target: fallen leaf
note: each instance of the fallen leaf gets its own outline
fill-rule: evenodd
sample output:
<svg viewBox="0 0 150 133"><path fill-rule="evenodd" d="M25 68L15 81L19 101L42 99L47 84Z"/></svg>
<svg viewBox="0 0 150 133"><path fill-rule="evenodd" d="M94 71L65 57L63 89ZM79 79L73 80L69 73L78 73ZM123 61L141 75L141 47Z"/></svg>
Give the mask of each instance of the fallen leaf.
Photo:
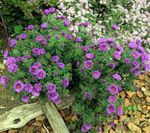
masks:
<svg viewBox="0 0 150 133"><path fill-rule="evenodd" d="M118 94L122 97L120 98L125 98L126 95L124 91L122 91Z"/></svg>
<svg viewBox="0 0 150 133"><path fill-rule="evenodd" d="M27 133L33 133L34 128L35 127L31 126L27 129Z"/></svg>
<svg viewBox="0 0 150 133"><path fill-rule="evenodd" d="M143 97L144 97L143 93L141 91L137 91L137 93L136 93L138 97L142 98Z"/></svg>
<svg viewBox="0 0 150 133"><path fill-rule="evenodd" d="M127 117L127 115L122 115L121 117L120 115L120 120L121 122L125 120Z"/></svg>
<svg viewBox="0 0 150 133"><path fill-rule="evenodd" d="M129 98L130 98L135 94L137 93L134 92L128 91L126 92Z"/></svg>
<svg viewBox="0 0 150 133"><path fill-rule="evenodd" d="M147 133L150 133L150 126L148 126L144 128L141 129Z"/></svg>
<svg viewBox="0 0 150 133"><path fill-rule="evenodd" d="M129 99L125 98L125 103L124 101L125 107L126 107L130 105Z"/></svg>
<svg viewBox="0 0 150 133"><path fill-rule="evenodd" d="M130 130L133 131L137 132L138 133L142 133L141 128L140 128L133 123L131 122L130 121L127 125Z"/></svg>
<svg viewBox="0 0 150 133"><path fill-rule="evenodd" d="M118 124L118 120L114 120L114 123L117 124Z"/></svg>
<svg viewBox="0 0 150 133"><path fill-rule="evenodd" d="M145 75L139 75L139 79L142 80L145 78Z"/></svg>
<svg viewBox="0 0 150 133"><path fill-rule="evenodd" d="M146 97L145 99L149 104L150 102L150 97Z"/></svg>
<svg viewBox="0 0 150 133"><path fill-rule="evenodd" d="M77 121L78 119L78 118L76 115L72 115L74 116L70 119L73 121Z"/></svg>
<svg viewBox="0 0 150 133"><path fill-rule="evenodd" d="M41 123L38 121L37 121L32 124L33 126L42 127L42 123Z"/></svg>
<svg viewBox="0 0 150 133"><path fill-rule="evenodd" d="M114 133L116 132L112 129L110 129L110 133Z"/></svg>
<svg viewBox="0 0 150 133"><path fill-rule="evenodd" d="M38 116L36 119L36 121L42 121L42 122L47 118L44 116Z"/></svg>
<svg viewBox="0 0 150 133"><path fill-rule="evenodd" d="M41 131L41 133L46 133L46 131L42 126Z"/></svg>

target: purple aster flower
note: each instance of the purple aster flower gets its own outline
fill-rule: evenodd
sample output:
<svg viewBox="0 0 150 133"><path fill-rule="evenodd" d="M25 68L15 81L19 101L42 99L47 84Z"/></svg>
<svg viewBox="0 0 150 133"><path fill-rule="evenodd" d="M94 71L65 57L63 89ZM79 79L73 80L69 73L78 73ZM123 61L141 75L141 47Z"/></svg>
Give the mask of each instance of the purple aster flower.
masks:
<svg viewBox="0 0 150 133"><path fill-rule="evenodd" d="M8 50L5 50L4 53L4 58L6 59L7 58L9 54Z"/></svg>
<svg viewBox="0 0 150 133"><path fill-rule="evenodd" d="M145 53L145 49L141 46L138 45L136 49L141 53Z"/></svg>
<svg viewBox="0 0 150 133"><path fill-rule="evenodd" d="M98 41L100 44L108 42L107 41L107 39L105 38L98 38Z"/></svg>
<svg viewBox="0 0 150 133"><path fill-rule="evenodd" d="M113 104L109 104L107 107L106 112L109 114L115 113L116 111L116 106Z"/></svg>
<svg viewBox="0 0 150 133"><path fill-rule="evenodd" d="M113 77L116 81L120 81L122 79L120 75L116 73L116 74L113 75Z"/></svg>
<svg viewBox="0 0 150 133"><path fill-rule="evenodd" d="M83 41L81 37L77 37L75 41L78 43L81 43Z"/></svg>
<svg viewBox="0 0 150 133"><path fill-rule="evenodd" d="M41 91L42 89L42 85L40 83L36 83L34 86L34 87L37 91Z"/></svg>
<svg viewBox="0 0 150 133"><path fill-rule="evenodd" d="M53 29L54 30L56 30L57 31L59 27L58 26L54 26Z"/></svg>
<svg viewBox="0 0 150 133"><path fill-rule="evenodd" d="M48 33L47 38L51 38L51 35L49 34Z"/></svg>
<svg viewBox="0 0 150 133"><path fill-rule="evenodd" d="M144 62L148 61L150 59L150 55L149 55L146 53L145 53L141 55L141 61Z"/></svg>
<svg viewBox="0 0 150 133"><path fill-rule="evenodd" d="M80 62L78 60L76 63L76 67L80 66Z"/></svg>
<svg viewBox="0 0 150 133"><path fill-rule="evenodd" d="M130 64L131 63L130 59L126 58L124 60L125 65L126 64Z"/></svg>
<svg viewBox="0 0 150 133"><path fill-rule="evenodd" d="M121 53L117 51L114 51L113 57L117 60L120 60L121 56Z"/></svg>
<svg viewBox="0 0 150 133"><path fill-rule="evenodd" d="M137 44L135 42L131 42L127 45L131 48L132 48L132 49L137 47Z"/></svg>
<svg viewBox="0 0 150 133"><path fill-rule="evenodd" d="M47 87L48 93L52 93L56 92L56 88L57 89L55 84L54 83L50 83Z"/></svg>
<svg viewBox="0 0 150 133"><path fill-rule="evenodd" d="M19 92L23 91L24 87L24 84L19 80L15 82L13 86L14 90L19 93Z"/></svg>
<svg viewBox="0 0 150 133"><path fill-rule="evenodd" d="M136 66L136 68L140 66L140 65L137 61L133 61L132 63L135 68Z"/></svg>
<svg viewBox="0 0 150 133"><path fill-rule="evenodd" d="M27 103L29 102L29 96L22 96L21 101Z"/></svg>
<svg viewBox="0 0 150 133"><path fill-rule="evenodd" d="M40 56L41 55L46 54L46 52L44 48L43 48L39 49Z"/></svg>
<svg viewBox="0 0 150 133"><path fill-rule="evenodd" d="M18 68L18 65L16 64L10 64L9 66L8 64L8 69L10 73L14 73L17 72Z"/></svg>
<svg viewBox="0 0 150 133"><path fill-rule="evenodd" d="M7 76L1 76L0 79L0 84L1 84L6 87L8 85L9 79Z"/></svg>
<svg viewBox="0 0 150 133"><path fill-rule="evenodd" d="M82 49L84 52L88 52L89 50L88 46L84 45L83 47L82 45Z"/></svg>
<svg viewBox="0 0 150 133"><path fill-rule="evenodd" d="M15 39L9 39L9 46L11 47L15 47L17 43L17 40Z"/></svg>
<svg viewBox="0 0 150 133"><path fill-rule="evenodd" d="M68 20L64 20L63 24L65 25L63 26L68 26L72 23Z"/></svg>
<svg viewBox="0 0 150 133"><path fill-rule="evenodd" d="M8 57L6 61L6 64L7 66L11 64L15 64L16 63L16 59L13 57Z"/></svg>
<svg viewBox="0 0 150 133"><path fill-rule="evenodd" d="M56 65L58 65L58 68L63 69L65 66L65 64L61 62L60 62Z"/></svg>
<svg viewBox="0 0 150 133"><path fill-rule="evenodd" d="M71 40L72 39L72 35L70 34L68 34L65 36L67 40Z"/></svg>
<svg viewBox="0 0 150 133"><path fill-rule="evenodd" d="M116 44L116 49L121 52L123 52L123 48L118 44Z"/></svg>
<svg viewBox="0 0 150 133"><path fill-rule="evenodd" d="M136 44L141 45L142 43L142 42L141 38L137 38L136 40Z"/></svg>
<svg viewBox="0 0 150 133"><path fill-rule="evenodd" d="M134 75L137 76L141 74L141 72L140 68L136 68L134 71Z"/></svg>
<svg viewBox="0 0 150 133"><path fill-rule="evenodd" d="M36 75L36 76L38 79L42 79L46 77L46 72L44 70L40 69L40 71L39 69Z"/></svg>
<svg viewBox="0 0 150 133"><path fill-rule="evenodd" d="M119 107L118 109L117 107L117 112L118 116L123 115L123 109Z"/></svg>
<svg viewBox="0 0 150 133"><path fill-rule="evenodd" d="M53 56L51 60L54 62L59 62L59 56L55 55L56 56Z"/></svg>
<svg viewBox="0 0 150 133"><path fill-rule="evenodd" d="M29 30L33 30L34 29L34 25L28 25L27 28Z"/></svg>
<svg viewBox="0 0 150 133"><path fill-rule="evenodd" d="M61 99L59 98L60 97L56 98L53 102L57 105L61 103Z"/></svg>
<svg viewBox="0 0 150 133"><path fill-rule="evenodd" d="M49 9L49 13L52 13L50 14L55 13L56 9L54 7L50 7Z"/></svg>
<svg viewBox="0 0 150 133"><path fill-rule="evenodd" d="M116 96L109 96L108 98L108 102L111 103L115 103L117 101Z"/></svg>
<svg viewBox="0 0 150 133"><path fill-rule="evenodd" d="M120 28L115 24L114 24L111 26L113 30L118 30Z"/></svg>
<svg viewBox="0 0 150 133"><path fill-rule="evenodd" d="M84 132L88 132L92 127L90 123L88 123L84 124L81 128L81 131Z"/></svg>
<svg viewBox="0 0 150 133"><path fill-rule="evenodd" d="M44 14L47 15L51 12L50 11L49 9L44 9Z"/></svg>
<svg viewBox="0 0 150 133"><path fill-rule="evenodd" d="M44 38L42 35L37 35L36 37L36 41L41 42L45 39Z"/></svg>
<svg viewBox="0 0 150 133"><path fill-rule="evenodd" d="M54 92L52 93L48 93L48 99L50 99L53 103L58 97L59 99L59 95L58 92Z"/></svg>
<svg viewBox="0 0 150 133"><path fill-rule="evenodd" d="M56 39L59 39L60 37L57 33L55 36Z"/></svg>
<svg viewBox="0 0 150 133"><path fill-rule="evenodd" d="M31 57L31 55L27 55L29 54L23 56L23 60L30 59Z"/></svg>
<svg viewBox="0 0 150 133"><path fill-rule="evenodd" d="M101 75L101 73L97 70L96 70L92 72L92 75L94 79L98 79Z"/></svg>
<svg viewBox="0 0 150 133"><path fill-rule="evenodd" d="M24 33L23 32L20 36L21 39L24 40L26 39L27 35Z"/></svg>
<svg viewBox="0 0 150 133"><path fill-rule="evenodd" d="M88 131L85 126L83 126L82 125L81 130L83 133L89 132Z"/></svg>
<svg viewBox="0 0 150 133"><path fill-rule="evenodd" d="M16 61L19 62L23 61L23 58L21 57L16 57Z"/></svg>
<svg viewBox="0 0 150 133"><path fill-rule="evenodd" d="M109 43L114 43L114 39L112 38L108 38L107 41Z"/></svg>
<svg viewBox="0 0 150 133"><path fill-rule="evenodd" d="M31 93L33 91L33 87L32 84L28 83L29 84L25 84L24 89L25 91Z"/></svg>
<svg viewBox="0 0 150 133"><path fill-rule="evenodd" d="M62 84L66 89L69 85L69 79L65 78L62 80Z"/></svg>
<svg viewBox="0 0 150 133"><path fill-rule="evenodd" d="M150 63L144 65L144 69L146 72L150 71Z"/></svg>
<svg viewBox="0 0 150 133"><path fill-rule="evenodd" d="M39 92L35 87L31 93L32 95L36 97L37 96L41 93Z"/></svg>
<svg viewBox="0 0 150 133"><path fill-rule="evenodd" d="M118 86L118 90L119 92L122 91L122 88ZM124 85L124 82L121 83Z"/></svg>
<svg viewBox="0 0 150 133"><path fill-rule="evenodd" d="M36 64L35 62L33 66L37 67L37 69L42 69L42 64L38 62L36 62Z"/></svg>
<svg viewBox="0 0 150 133"><path fill-rule="evenodd" d="M89 22L82 22L81 25L85 27L87 27L89 24Z"/></svg>
<svg viewBox="0 0 150 133"><path fill-rule="evenodd" d="M38 73L38 67L34 66L32 66L29 68L29 72L33 75L37 75Z"/></svg>
<svg viewBox="0 0 150 133"><path fill-rule="evenodd" d="M114 69L116 65L115 64L115 63L110 62L109 65L110 68Z"/></svg>
<svg viewBox="0 0 150 133"><path fill-rule="evenodd" d="M140 54L136 51L132 51L132 53L131 54L134 59L138 59L140 56Z"/></svg>
<svg viewBox="0 0 150 133"><path fill-rule="evenodd" d="M93 96L88 92L86 92L85 91L84 96L86 99L89 99Z"/></svg>
<svg viewBox="0 0 150 133"><path fill-rule="evenodd" d="M106 43L102 43L101 45L100 43L99 50L103 52L107 51L109 47L108 46Z"/></svg>
<svg viewBox="0 0 150 133"><path fill-rule="evenodd" d="M93 59L95 56L93 54L89 53L87 53L86 56L87 59Z"/></svg>
<svg viewBox="0 0 150 133"><path fill-rule="evenodd" d="M93 65L91 60L87 60L85 61L84 62L84 68L89 69L91 69Z"/></svg>
<svg viewBox="0 0 150 133"><path fill-rule="evenodd" d="M93 49L95 46L95 44L91 44L90 47L91 48Z"/></svg>
<svg viewBox="0 0 150 133"><path fill-rule="evenodd" d="M48 25L47 23L43 23L40 25L41 29L45 29L49 26Z"/></svg>
<svg viewBox="0 0 150 133"><path fill-rule="evenodd" d="M113 95L117 94L118 92L118 87L116 85L112 84L108 87L109 92Z"/></svg>

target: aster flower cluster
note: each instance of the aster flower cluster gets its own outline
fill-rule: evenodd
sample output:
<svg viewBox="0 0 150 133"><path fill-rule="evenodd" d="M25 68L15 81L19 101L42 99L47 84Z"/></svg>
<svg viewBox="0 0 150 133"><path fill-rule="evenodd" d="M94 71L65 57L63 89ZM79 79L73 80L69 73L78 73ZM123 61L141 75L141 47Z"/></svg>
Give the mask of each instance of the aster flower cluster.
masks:
<svg viewBox="0 0 150 133"><path fill-rule="evenodd" d="M133 79L141 73L150 70L150 57L149 55L142 46L142 40L138 38L135 41L125 42L120 39L116 35L119 28L116 24L111 25L110 30L113 32L102 35L104 36L94 34L85 30L90 27L90 23L87 21L82 22L77 25L79 30L78 32L75 30L70 29L72 22L62 15L56 16L54 8L49 8L44 10L45 17L43 19L43 23L36 29L34 25L27 25L27 31L23 32L17 39L9 39L10 43L11 51L5 51L4 56L6 60L6 64L8 69L11 74L8 77L3 75L0 79L0 83L9 88L13 88L16 93L22 97L21 100L24 102L29 102L31 96L42 98L44 94L44 99L48 99L55 104L60 104L62 100L70 94L69 92L76 92L75 94L76 102L72 106L73 111L77 113L79 117L83 119L80 129L83 132L95 131L94 125L100 125L104 121L106 116L112 120L113 118L118 117L123 114L123 112L118 94L121 90L129 88L126 85L132 86L131 79Z"/></svg>

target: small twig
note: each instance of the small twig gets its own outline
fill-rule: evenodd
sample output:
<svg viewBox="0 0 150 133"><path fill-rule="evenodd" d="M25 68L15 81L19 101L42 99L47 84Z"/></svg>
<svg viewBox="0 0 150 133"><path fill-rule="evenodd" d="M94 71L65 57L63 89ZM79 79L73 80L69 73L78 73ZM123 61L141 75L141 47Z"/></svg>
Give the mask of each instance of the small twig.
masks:
<svg viewBox="0 0 150 133"><path fill-rule="evenodd" d="M43 126L47 133L51 133L49 131L43 123Z"/></svg>

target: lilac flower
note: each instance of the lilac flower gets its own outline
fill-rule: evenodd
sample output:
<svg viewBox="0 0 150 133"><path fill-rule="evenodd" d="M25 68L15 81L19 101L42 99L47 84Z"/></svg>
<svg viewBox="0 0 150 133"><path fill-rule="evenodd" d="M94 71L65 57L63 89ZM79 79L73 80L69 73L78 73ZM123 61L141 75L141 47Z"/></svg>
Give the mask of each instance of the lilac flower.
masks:
<svg viewBox="0 0 150 133"><path fill-rule="evenodd" d="M37 69L42 69L42 64L38 62L36 62L36 64L35 62L33 66L37 67Z"/></svg>
<svg viewBox="0 0 150 133"><path fill-rule="evenodd" d="M58 65L58 68L63 69L65 66L65 64L61 62L60 62L56 65Z"/></svg>
<svg viewBox="0 0 150 133"><path fill-rule="evenodd" d="M23 91L24 87L24 84L19 80L15 82L13 86L13 87L16 92L20 92Z"/></svg>
<svg viewBox="0 0 150 133"><path fill-rule="evenodd" d="M50 14L55 13L56 9L54 7L50 7L49 9L49 13L52 13Z"/></svg>
<svg viewBox="0 0 150 133"><path fill-rule="evenodd" d="M109 114L115 113L116 111L116 106L113 104L109 104L107 107L106 112Z"/></svg>
<svg viewBox="0 0 150 133"><path fill-rule="evenodd" d="M47 87L48 93L52 93L56 92L56 85L54 83L50 83Z"/></svg>
<svg viewBox="0 0 150 133"><path fill-rule="evenodd" d="M59 95L58 92L54 92L52 93L48 93L48 99L50 99L53 103L58 97L59 99Z"/></svg>
<svg viewBox="0 0 150 133"><path fill-rule="evenodd" d="M27 103L29 102L29 96L22 96L22 97L21 101Z"/></svg>
<svg viewBox="0 0 150 133"><path fill-rule="evenodd" d="M25 84L24 89L25 91L31 93L33 91L33 87L32 84L28 83L29 84Z"/></svg>
<svg viewBox="0 0 150 133"><path fill-rule="evenodd" d="M113 75L113 77L116 81L120 81L122 79L120 75L116 73L116 74Z"/></svg>
<svg viewBox="0 0 150 133"><path fill-rule="evenodd" d="M77 37L75 41L78 43L81 43L83 41L81 37Z"/></svg>
<svg viewBox="0 0 150 133"><path fill-rule="evenodd" d="M36 76L38 79L42 79L46 77L46 72L44 70L40 69L40 71L39 69L36 75Z"/></svg>
<svg viewBox="0 0 150 133"><path fill-rule="evenodd" d="M67 40L71 40L72 39L72 35L70 34L68 34L65 36Z"/></svg>
<svg viewBox="0 0 150 133"><path fill-rule="evenodd" d="M93 54L89 53L87 53L86 56L87 59L93 59L95 56Z"/></svg>
<svg viewBox="0 0 150 133"><path fill-rule="evenodd" d="M32 95L36 97L37 96L41 93L39 92L35 87L31 93Z"/></svg>
<svg viewBox="0 0 150 133"><path fill-rule="evenodd" d="M27 28L29 30L33 30L34 29L34 25L28 25Z"/></svg>
<svg viewBox="0 0 150 133"><path fill-rule="evenodd" d="M98 79L101 75L101 73L97 70L96 70L92 72L92 75L94 79Z"/></svg>
<svg viewBox="0 0 150 133"><path fill-rule="evenodd" d="M110 66L113 70L114 69L116 65L114 64L116 63L110 62L109 64L109 68Z"/></svg>
<svg viewBox="0 0 150 133"><path fill-rule="evenodd" d="M121 56L121 53L117 51L114 51L113 57L117 60L120 60Z"/></svg>
<svg viewBox="0 0 150 133"><path fill-rule="evenodd" d="M117 100L115 96L109 96L108 101L110 103L115 103Z"/></svg>
<svg viewBox="0 0 150 133"><path fill-rule="evenodd" d="M100 44L108 42L107 41L107 39L105 38L98 38L98 41Z"/></svg>
<svg viewBox="0 0 150 133"><path fill-rule="evenodd" d="M45 39L44 38L42 35L37 35L36 37L36 41L41 42Z"/></svg>
<svg viewBox="0 0 150 133"><path fill-rule="evenodd" d="M63 24L65 25L63 26L68 26L72 23L68 20L64 20Z"/></svg>
<svg viewBox="0 0 150 133"><path fill-rule="evenodd" d="M25 40L27 35L23 33L20 35L20 38L23 40Z"/></svg>
<svg viewBox="0 0 150 133"><path fill-rule="evenodd" d="M112 84L108 87L109 92L113 95L117 94L118 92L118 87L116 85Z"/></svg>
<svg viewBox="0 0 150 133"><path fill-rule="evenodd" d="M38 67L34 66L32 66L29 68L29 72L33 75L37 75L38 73Z"/></svg>
<svg viewBox="0 0 150 133"><path fill-rule="evenodd" d="M14 73L17 72L18 68L18 65L16 64L10 64L9 66L8 64L8 69L10 73Z"/></svg>
<svg viewBox="0 0 150 133"><path fill-rule="evenodd" d="M130 64L131 63L130 59L126 58L124 60L125 65L126 64Z"/></svg>
<svg viewBox="0 0 150 133"><path fill-rule="evenodd" d="M107 51L109 47L108 46L106 43L102 43L101 45L100 43L99 50L103 52Z"/></svg>
<svg viewBox="0 0 150 133"><path fill-rule="evenodd" d="M85 61L84 62L84 68L89 69L91 69L93 65L91 60L87 60Z"/></svg>
<svg viewBox="0 0 150 133"><path fill-rule="evenodd" d="M137 44L135 42L131 42L127 45L131 48L132 48L132 49L137 47Z"/></svg>
<svg viewBox="0 0 150 133"><path fill-rule="evenodd" d="M89 50L88 46L84 45L83 47L82 45L82 49L84 52L88 52Z"/></svg>
<svg viewBox="0 0 150 133"><path fill-rule="evenodd" d="M140 54L136 51L132 51L132 53L131 54L134 59L138 59L140 56Z"/></svg>
<svg viewBox="0 0 150 133"><path fill-rule="evenodd" d="M40 83L36 83L34 86L34 87L37 91L41 91L42 89L42 85Z"/></svg>
<svg viewBox="0 0 150 133"><path fill-rule="evenodd" d="M123 111L122 108L118 107L120 108L117 108L117 114L120 115L118 116L123 115Z"/></svg>
<svg viewBox="0 0 150 133"><path fill-rule="evenodd" d="M9 79L7 76L1 76L0 79L0 84L1 84L6 87L8 85Z"/></svg>
<svg viewBox="0 0 150 133"><path fill-rule="evenodd" d="M6 61L6 64L7 66L11 64L15 64L16 63L16 59L13 57L8 57Z"/></svg>
<svg viewBox="0 0 150 133"><path fill-rule="evenodd" d="M48 25L47 23L43 23L40 25L41 29L45 29L49 26Z"/></svg>
<svg viewBox="0 0 150 133"><path fill-rule="evenodd" d="M114 39L112 38L108 38L107 41L109 43L114 43Z"/></svg>
<svg viewBox="0 0 150 133"><path fill-rule="evenodd" d="M16 46L17 42L17 40L15 39L9 39L9 46L13 48Z"/></svg>
<svg viewBox="0 0 150 133"><path fill-rule="evenodd" d="M4 53L4 58L6 59L7 58L9 54L8 50L5 50Z"/></svg>
<svg viewBox="0 0 150 133"><path fill-rule="evenodd" d="M62 80L62 84L65 88L69 86L69 79L65 78Z"/></svg>
<svg viewBox="0 0 150 133"><path fill-rule="evenodd" d="M118 30L120 28L115 24L113 24L112 27L113 30Z"/></svg>
<svg viewBox="0 0 150 133"><path fill-rule="evenodd" d="M118 44L116 44L116 49L121 52L123 52L123 48Z"/></svg>

